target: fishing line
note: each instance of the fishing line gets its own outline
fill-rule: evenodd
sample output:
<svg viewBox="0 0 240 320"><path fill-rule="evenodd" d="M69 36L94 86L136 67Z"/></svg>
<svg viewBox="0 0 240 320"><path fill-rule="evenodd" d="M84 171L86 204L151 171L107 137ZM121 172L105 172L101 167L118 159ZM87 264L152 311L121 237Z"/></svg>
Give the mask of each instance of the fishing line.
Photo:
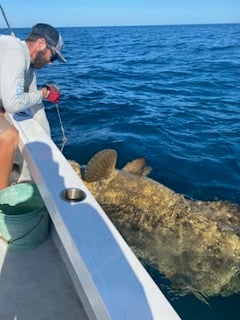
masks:
<svg viewBox="0 0 240 320"><path fill-rule="evenodd" d="M63 152L64 147L67 141L67 137L66 137L64 128L63 126L61 117L59 109L59 105L57 104L55 104L57 112L60 125L60 126L62 133L63 138L62 143L62 145L60 151Z"/></svg>

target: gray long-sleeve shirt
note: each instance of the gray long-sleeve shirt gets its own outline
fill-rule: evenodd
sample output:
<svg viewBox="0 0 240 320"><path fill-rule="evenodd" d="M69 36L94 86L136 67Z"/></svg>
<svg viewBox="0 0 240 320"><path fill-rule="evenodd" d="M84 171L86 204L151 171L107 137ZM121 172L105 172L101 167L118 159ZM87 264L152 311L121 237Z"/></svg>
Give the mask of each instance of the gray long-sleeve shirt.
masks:
<svg viewBox="0 0 240 320"><path fill-rule="evenodd" d="M11 36L1 35L0 38L0 106L3 106L6 112L13 114L22 111L29 113L41 124L48 133L50 133L50 131L44 108L42 104L42 95L41 91L37 89L35 72L30 65L30 54L26 42Z"/></svg>
<svg viewBox="0 0 240 320"><path fill-rule="evenodd" d="M36 78L35 74L30 66L30 55L25 41L21 41L20 39L9 36L0 36L0 96L1 102L7 112L12 113L22 111L36 104L41 103L42 99L41 91L37 90L36 83Z"/></svg>

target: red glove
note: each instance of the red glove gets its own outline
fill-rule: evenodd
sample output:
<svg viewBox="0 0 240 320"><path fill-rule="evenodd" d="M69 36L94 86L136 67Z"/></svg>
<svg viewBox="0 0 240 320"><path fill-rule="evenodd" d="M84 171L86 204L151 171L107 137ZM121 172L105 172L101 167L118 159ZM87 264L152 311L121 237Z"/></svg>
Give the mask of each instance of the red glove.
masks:
<svg viewBox="0 0 240 320"><path fill-rule="evenodd" d="M59 103L60 93L60 89L58 88L56 84L45 84L43 87L47 88L48 92L47 100L51 102L56 104Z"/></svg>

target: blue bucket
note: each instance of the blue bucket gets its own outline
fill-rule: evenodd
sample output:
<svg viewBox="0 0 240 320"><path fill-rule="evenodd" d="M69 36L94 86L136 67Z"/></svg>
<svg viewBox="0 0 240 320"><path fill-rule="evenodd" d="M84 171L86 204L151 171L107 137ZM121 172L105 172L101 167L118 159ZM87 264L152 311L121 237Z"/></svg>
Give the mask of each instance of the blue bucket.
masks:
<svg viewBox="0 0 240 320"><path fill-rule="evenodd" d="M13 250L26 250L35 248L45 241L48 236L49 228L49 216L38 190L35 184L31 183L20 183L11 186L0 191L0 240L4 241L8 245L8 249Z"/></svg>

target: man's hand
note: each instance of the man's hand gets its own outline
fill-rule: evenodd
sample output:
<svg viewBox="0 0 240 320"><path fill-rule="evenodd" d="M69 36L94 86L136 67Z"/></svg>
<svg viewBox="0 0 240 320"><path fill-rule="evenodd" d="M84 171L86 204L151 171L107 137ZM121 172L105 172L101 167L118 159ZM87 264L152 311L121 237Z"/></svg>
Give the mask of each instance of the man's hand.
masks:
<svg viewBox="0 0 240 320"><path fill-rule="evenodd" d="M44 86L43 84L42 91L43 97L47 99L49 101L56 104L59 103L60 95L60 89L54 84L45 84Z"/></svg>

